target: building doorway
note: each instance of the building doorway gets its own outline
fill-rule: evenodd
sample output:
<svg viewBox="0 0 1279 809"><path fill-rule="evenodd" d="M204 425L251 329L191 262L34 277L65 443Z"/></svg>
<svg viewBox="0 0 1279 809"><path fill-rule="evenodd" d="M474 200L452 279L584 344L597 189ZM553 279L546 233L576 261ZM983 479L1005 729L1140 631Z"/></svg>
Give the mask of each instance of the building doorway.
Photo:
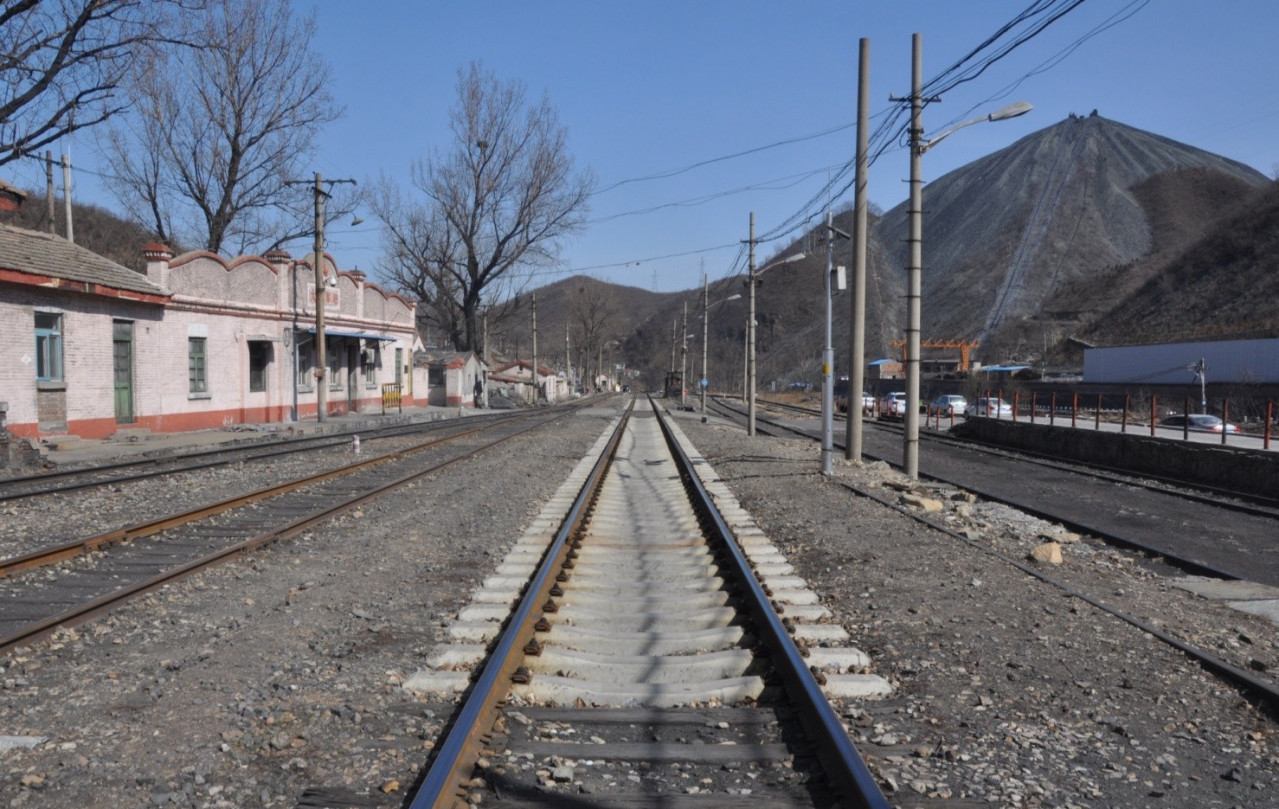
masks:
<svg viewBox="0 0 1279 809"><path fill-rule="evenodd" d="M133 366L133 322L116 320L113 323L113 362L114 384L114 401L116 424L131 424L135 421L132 378Z"/></svg>

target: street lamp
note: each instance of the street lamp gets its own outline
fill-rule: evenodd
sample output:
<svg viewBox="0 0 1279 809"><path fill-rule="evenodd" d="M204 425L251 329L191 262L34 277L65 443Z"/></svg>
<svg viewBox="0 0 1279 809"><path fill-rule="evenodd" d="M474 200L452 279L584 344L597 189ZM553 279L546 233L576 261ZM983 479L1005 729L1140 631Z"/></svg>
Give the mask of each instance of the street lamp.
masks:
<svg viewBox="0 0 1279 809"><path fill-rule="evenodd" d="M748 391L748 435L753 437L756 433L756 308L756 279L767 270L780 265L792 263L804 259L806 254L801 252L769 264L757 270L754 266L753 249L753 215L752 213L751 255L749 264L748 293L748 349L747 353L748 373L747 387Z"/></svg>
<svg viewBox="0 0 1279 809"><path fill-rule="evenodd" d="M912 75L910 135L910 201L909 206L908 311L906 371L907 383L904 427L903 470L910 479L918 479L920 364L920 346L922 267L922 155L954 132L977 123L1005 120L1025 114L1033 108L1031 104L1020 101L985 116L960 123L929 140L923 139L922 110L924 100L922 93L922 37L917 32L912 39Z"/></svg>
<svg viewBox="0 0 1279 809"><path fill-rule="evenodd" d="M834 245L836 238L850 239L850 235L833 226L833 212L828 211L826 223L827 236L827 261L824 292L825 304L825 341L822 357L822 419L821 470L823 475L832 475L833 441L833 377L834 351L832 341L832 280L836 271L833 264L834 256Z"/></svg>

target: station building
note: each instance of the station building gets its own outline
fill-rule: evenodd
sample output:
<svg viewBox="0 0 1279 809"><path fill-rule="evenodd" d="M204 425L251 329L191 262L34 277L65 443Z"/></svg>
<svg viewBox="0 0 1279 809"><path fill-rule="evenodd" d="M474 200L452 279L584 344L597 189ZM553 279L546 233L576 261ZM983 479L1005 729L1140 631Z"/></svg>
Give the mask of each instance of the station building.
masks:
<svg viewBox="0 0 1279 809"><path fill-rule="evenodd" d="M25 438L70 434L85 438L107 438L126 428L170 432L316 418L318 379L328 386L327 409L333 414L382 408L384 385L397 386L404 405L413 405L412 356L419 343L415 328L415 303L367 282L362 272L340 271L330 255L323 256L327 373L320 375L316 366L315 274L310 256L296 261L283 251L229 260L209 252L191 252L176 257L164 244L145 247L146 274L133 271L56 236L0 224L0 419L13 435Z"/></svg>

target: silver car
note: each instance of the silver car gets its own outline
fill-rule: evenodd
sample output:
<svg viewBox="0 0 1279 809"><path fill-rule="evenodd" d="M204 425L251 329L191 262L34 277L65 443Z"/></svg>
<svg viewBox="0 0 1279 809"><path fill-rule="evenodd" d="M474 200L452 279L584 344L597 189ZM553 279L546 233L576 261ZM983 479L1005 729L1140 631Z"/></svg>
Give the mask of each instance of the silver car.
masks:
<svg viewBox="0 0 1279 809"><path fill-rule="evenodd" d="M969 404L963 395L947 394L938 397L928 406L927 415L944 417L965 415Z"/></svg>

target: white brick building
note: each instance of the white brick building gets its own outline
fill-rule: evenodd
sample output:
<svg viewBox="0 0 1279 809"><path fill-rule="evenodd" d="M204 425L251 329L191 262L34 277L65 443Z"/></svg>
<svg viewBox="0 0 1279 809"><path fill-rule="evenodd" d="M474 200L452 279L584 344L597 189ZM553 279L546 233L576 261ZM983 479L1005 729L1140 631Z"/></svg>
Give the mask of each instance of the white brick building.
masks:
<svg viewBox="0 0 1279 809"><path fill-rule="evenodd" d="M168 432L316 417L314 273L308 260L295 261L282 252L230 261L203 251L175 257L162 245L147 246L147 274L136 273L57 237L0 224L0 402L7 402L7 427L22 438L64 433L103 439L124 425ZM342 272L324 256L329 413L381 408L383 383L400 383L405 404L412 404L411 356L416 343L414 303L367 282L360 272Z"/></svg>

